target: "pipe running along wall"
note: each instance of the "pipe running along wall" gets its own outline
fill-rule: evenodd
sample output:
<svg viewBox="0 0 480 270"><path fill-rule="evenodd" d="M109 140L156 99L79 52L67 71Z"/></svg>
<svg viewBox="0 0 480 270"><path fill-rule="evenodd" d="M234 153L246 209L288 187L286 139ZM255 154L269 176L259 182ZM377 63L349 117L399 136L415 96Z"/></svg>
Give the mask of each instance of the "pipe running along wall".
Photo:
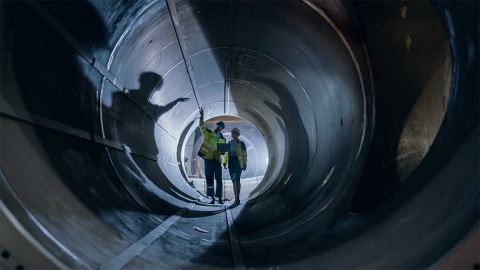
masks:
<svg viewBox="0 0 480 270"><path fill-rule="evenodd" d="M478 38L458 15L467 7L453 4L434 4L439 16L426 20L434 25L442 22L446 30L444 50L433 54L441 61L422 68L448 67L451 53L452 78L450 100L448 96L449 81L434 87L433 97L447 96L444 104L430 103L424 106L436 112L420 121L433 129L430 144L440 128L437 140L421 164L425 151L408 172L417 169L403 187L383 205L363 215L352 215L350 210L367 161L375 123L375 95L372 70L383 70L385 63L369 61L364 35L376 41L358 10L368 17L368 9L352 3L308 1L269 2L259 1L158 1L26 2L2 2L2 96L1 137L2 201L6 208L50 254L69 267L98 268L104 265L180 209L193 202L197 203L178 224L173 224L158 246L146 253L130 267L234 267L228 245L218 239L209 244L191 243L195 237L190 225L204 225L218 232L227 230L216 220L220 209L203 204L198 193L188 185L183 172L181 154L185 141L198 125L198 108L204 108L206 117L239 116L253 123L263 135L268 148L269 164L263 181L245 198L246 204L231 210L243 257L247 267L352 268L385 268L428 267L442 256L472 228L478 218L478 182L478 146L478 118L473 81L468 75L478 71L477 52ZM452 178L459 179L456 186L444 185ZM441 129L440 124L445 110L447 115ZM432 118L438 119L435 125L427 125ZM416 48L410 39L409 52ZM383 3L383 12L392 7Z"/></svg>

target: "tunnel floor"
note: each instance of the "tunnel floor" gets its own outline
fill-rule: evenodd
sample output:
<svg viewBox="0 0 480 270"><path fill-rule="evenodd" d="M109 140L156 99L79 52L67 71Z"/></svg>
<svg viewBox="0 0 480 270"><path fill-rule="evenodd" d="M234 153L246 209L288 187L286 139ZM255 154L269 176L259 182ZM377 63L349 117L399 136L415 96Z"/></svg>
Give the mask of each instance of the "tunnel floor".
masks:
<svg viewBox="0 0 480 270"><path fill-rule="evenodd" d="M160 222L156 228L129 246L105 264L98 268L103 269L145 269L149 268L172 269L243 269L250 264L248 257L243 257L241 241L235 230L234 220L245 205L244 202L234 207L230 204L214 205L208 205L209 198L203 198L201 203L196 205L191 204L174 215ZM204 212L196 212L197 208ZM205 214L206 209L212 211Z"/></svg>
<svg viewBox="0 0 480 270"><path fill-rule="evenodd" d="M204 217L196 217L189 212L186 213L176 222L175 227L168 230L134 259L124 267L128 269L144 269L154 267L162 268L187 269L236 268L231 250L231 241L228 227L233 225L227 223L226 211L221 211L220 213ZM176 256L173 254L179 254L182 256Z"/></svg>

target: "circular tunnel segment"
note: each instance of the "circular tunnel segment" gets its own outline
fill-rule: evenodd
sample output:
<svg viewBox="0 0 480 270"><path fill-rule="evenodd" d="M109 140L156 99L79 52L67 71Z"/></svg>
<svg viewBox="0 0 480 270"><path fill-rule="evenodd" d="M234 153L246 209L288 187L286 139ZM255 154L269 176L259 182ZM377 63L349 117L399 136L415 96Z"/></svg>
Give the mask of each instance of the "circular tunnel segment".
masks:
<svg viewBox="0 0 480 270"><path fill-rule="evenodd" d="M249 199L255 199L258 205L250 215L261 217L257 224L249 217L236 219L252 236L257 229L259 236L266 234L261 228L276 231L267 224L277 224L277 234L284 230L283 222L301 222L307 216L335 200L338 204L351 194L341 194L358 180L371 134L372 108L372 91L369 72L362 45L348 40L325 15L303 2L292 2L275 4L248 2L235 4L235 23L229 14L231 7L230 2L179 2L176 7L186 48L182 54L169 14L166 2L159 2L148 9L116 46L110 66L111 72L131 83L126 97L106 82L102 95L103 103L113 100L112 111L127 115L122 123L104 113L103 129L107 138L149 151L158 158L160 170L174 187L193 197L178 165L178 150L185 130L198 128L198 106L204 107L206 119L227 115L242 117L255 125L264 136L269 152L269 167L261 184L250 194ZM133 105L128 97L137 102L148 111L153 113L156 121ZM115 167L129 167L124 159L114 160ZM283 210L271 212L272 207ZM187 68L183 57L188 57Z"/></svg>
<svg viewBox="0 0 480 270"><path fill-rule="evenodd" d="M185 144L198 127L199 108L204 108L206 121L238 116L253 124L263 137L268 154L263 180L242 199L242 205L230 210L242 256L247 267L326 268L425 268L437 261L478 222L478 182L478 138L477 93L471 78L479 68L474 49L465 57L464 48L476 48L478 37L469 46L457 22L459 13L451 4L436 7L450 32L452 87L444 124L428 155L404 187L384 204L365 214L351 214L351 207L366 164L374 130L376 108L372 74L358 11L352 3L305 1L169 1L124 1L2 2L2 126L1 173L2 211L10 213L34 237L61 268L107 268L140 239L172 217L179 217L158 241L135 259L124 264L128 268L232 268L237 266L231 250L223 208L209 205L198 190L192 187L183 164ZM458 170L462 172L458 185L444 187ZM198 226L211 231L211 240L199 232L191 229Z"/></svg>

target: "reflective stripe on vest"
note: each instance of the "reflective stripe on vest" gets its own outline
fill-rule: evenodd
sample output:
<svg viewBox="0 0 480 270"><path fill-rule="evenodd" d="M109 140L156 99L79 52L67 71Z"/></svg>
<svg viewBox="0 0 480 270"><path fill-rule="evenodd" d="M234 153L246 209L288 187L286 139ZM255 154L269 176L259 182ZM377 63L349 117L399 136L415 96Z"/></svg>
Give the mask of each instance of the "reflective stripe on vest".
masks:
<svg viewBox="0 0 480 270"><path fill-rule="evenodd" d="M225 139L221 136L217 141L217 138L216 133L206 128L203 118L200 118L199 125L204 141L198 153L199 156L205 159L210 160L213 158L220 160L220 155L217 151L216 146L217 148L217 143L225 143Z"/></svg>
<svg viewBox="0 0 480 270"><path fill-rule="evenodd" d="M237 154L240 164L240 168L244 168L244 164L245 166L247 163L247 152L242 150L241 143L241 141L238 141L236 145L236 150Z"/></svg>
<svg viewBox="0 0 480 270"><path fill-rule="evenodd" d="M235 147L238 159L240 164L240 168L244 168L244 165L247 165L248 160L247 157L247 151L243 151L241 144L242 143L239 139ZM224 164L227 164L228 162L229 157L228 152L225 156ZM233 141L230 141L230 143L233 143Z"/></svg>
<svg viewBox="0 0 480 270"><path fill-rule="evenodd" d="M217 143L225 143L226 140L222 137L220 137L217 141L216 136L216 134L212 132L209 132L208 137L203 139L205 140L204 141L199 152L200 152L202 157L205 159L210 159L214 158L218 160L220 160L220 156L221 156L219 152L217 152L216 147Z"/></svg>

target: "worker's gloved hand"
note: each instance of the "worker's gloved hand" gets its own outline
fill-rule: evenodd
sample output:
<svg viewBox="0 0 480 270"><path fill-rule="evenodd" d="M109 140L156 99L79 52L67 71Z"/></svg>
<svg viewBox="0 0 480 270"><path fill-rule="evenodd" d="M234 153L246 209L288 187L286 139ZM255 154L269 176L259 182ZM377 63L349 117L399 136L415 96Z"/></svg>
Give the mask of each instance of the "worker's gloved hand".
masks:
<svg viewBox="0 0 480 270"><path fill-rule="evenodd" d="M242 169L244 172L247 168L247 167L246 164Z"/></svg>
<svg viewBox="0 0 480 270"><path fill-rule="evenodd" d="M203 108L200 108L199 113L200 111L200 117L203 118L204 114Z"/></svg>
<svg viewBox="0 0 480 270"><path fill-rule="evenodd" d="M224 169L227 169L227 164L222 164L224 165Z"/></svg>

